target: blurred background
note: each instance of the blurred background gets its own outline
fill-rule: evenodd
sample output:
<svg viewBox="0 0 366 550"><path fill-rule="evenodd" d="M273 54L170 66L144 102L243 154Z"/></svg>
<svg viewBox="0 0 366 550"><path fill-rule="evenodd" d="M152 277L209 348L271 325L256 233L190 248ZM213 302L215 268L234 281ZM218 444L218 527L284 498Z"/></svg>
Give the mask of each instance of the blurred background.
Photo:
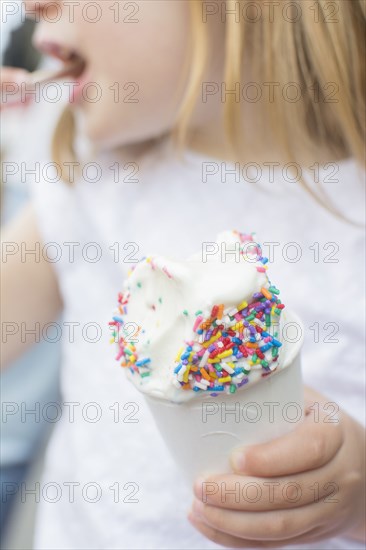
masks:
<svg viewBox="0 0 366 550"><path fill-rule="evenodd" d="M0 442L1 534L0 543L2 549L30 549L32 545L34 518L36 509L35 497L31 495L21 499L22 485L31 490L40 479L45 446L53 425L42 412L46 404L59 401L58 385L59 371L59 343L44 342L32 347L27 354L7 368L0 377L1 421ZM44 110L47 106L43 105L42 117L38 113L37 104L17 108L8 108L2 114L0 151L2 164L1 181L1 221L2 227L17 215L29 200L30 176L22 177L21 163L31 169L46 151L58 112L54 104L49 104L50 116L46 116ZM23 17L19 0L19 10L14 10L14 14L1 18L1 65L22 68L31 71L45 66L45 62L31 44L35 23ZM4 163L14 163L17 173L11 176L4 170ZM37 130L37 140L33 139L35 126Z"/></svg>

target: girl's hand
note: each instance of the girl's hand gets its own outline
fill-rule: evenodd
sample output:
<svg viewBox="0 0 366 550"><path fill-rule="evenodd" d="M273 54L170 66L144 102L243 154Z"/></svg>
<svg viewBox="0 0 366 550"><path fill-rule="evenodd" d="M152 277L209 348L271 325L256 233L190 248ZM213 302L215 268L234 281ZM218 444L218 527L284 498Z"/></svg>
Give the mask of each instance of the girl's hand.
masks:
<svg viewBox="0 0 366 550"><path fill-rule="evenodd" d="M337 418L330 415L331 407L323 408L329 400L312 390L307 390L305 420L292 433L271 442L235 451L232 460L233 474L217 475L196 482L194 490L196 496L189 517L192 524L204 535L218 544L225 546L242 548L254 546L258 548L275 547L292 544L311 543L343 533L361 541L365 535L365 485L364 428L340 410Z"/></svg>
<svg viewBox="0 0 366 550"><path fill-rule="evenodd" d="M11 107L23 105L29 102L22 100L21 85L28 80L27 79L29 73L25 70L11 67L1 67L0 76L0 86L1 96L0 106L1 110Z"/></svg>

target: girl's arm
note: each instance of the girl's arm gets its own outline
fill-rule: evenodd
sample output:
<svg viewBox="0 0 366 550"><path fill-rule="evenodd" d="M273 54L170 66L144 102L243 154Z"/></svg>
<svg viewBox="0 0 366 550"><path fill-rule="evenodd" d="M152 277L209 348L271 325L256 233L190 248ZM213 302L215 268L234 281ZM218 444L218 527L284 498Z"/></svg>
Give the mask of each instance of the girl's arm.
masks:
<svg viewBox="0 0 366 550"><path fill-rule="evenodd" d="M3 229L2 234L1 259L1 325L2 340L1 369L20 355L32 344L38 341L44 325L55 320L62 309L62 303L56 277L51 263L47 262L41 254L42 245L36 222L34 208L29 204L15 220ZM37 252L32 254L32 250Z"/></svg>

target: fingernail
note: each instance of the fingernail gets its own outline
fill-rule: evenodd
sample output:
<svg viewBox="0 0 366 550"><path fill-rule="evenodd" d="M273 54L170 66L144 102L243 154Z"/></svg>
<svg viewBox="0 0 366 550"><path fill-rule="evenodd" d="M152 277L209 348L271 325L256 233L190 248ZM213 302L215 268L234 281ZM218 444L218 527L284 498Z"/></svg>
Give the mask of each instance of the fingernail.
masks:
<svg viewBox="0 0 366 550"><path fill-rule="evenodd" d="M192 506L192 511L193 517L195 517L202 518L204 514L204 503L199 500L195 499Z"/></svg>
<svg viewBox="0 0 366 550"><path fill-rule="evenodd" d="M195 515L193 511L191 510L190 510L187 516L187 518L192 525L196 527L196 524L201 521L199 520L201 519L199 516Z"/></svg>
<svg viewBox="0 0 366 550"><path fill-rule="evenodd" d="M194 493L198 499L202 500L203 499L203 495L204 485L205 481L203 477L200 477L195 481L194 486Z"/></svg>
<svg viewBox="0 0 366 550"><path fill-rule="evenodd" d="M245 455L243 450L241 449L235 449L231 455L231 463L234 470L239 471L243 471L245 466Z"/></svg>

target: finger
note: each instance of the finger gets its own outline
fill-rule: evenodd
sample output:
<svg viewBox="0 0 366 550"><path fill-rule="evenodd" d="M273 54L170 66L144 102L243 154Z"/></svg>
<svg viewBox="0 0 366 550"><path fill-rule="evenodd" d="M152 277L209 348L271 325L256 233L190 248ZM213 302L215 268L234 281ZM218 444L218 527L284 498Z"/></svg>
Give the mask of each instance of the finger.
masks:
<svg viewBox="0 0 366 550"><path fill-rule="evenodd" d="M27 80L29 74L26 70L17 68L9 67L1 67L0 76L0 84L2 88L5 84L14 83L19 84L19 85Z"/></svg>
<svg viewBox="0 0 366 550"><path fill-rule="evenodd" d="M195 499L192 508L193 514L213 528L221 532L240 538L256 541L260 540L275 541L286 540L304 535L314 529L323 529L331 523L338 524L334 514L330 516L330 510L321 503L312 504L308 506L285 511L249 512L234 511L207 505Z"/></svg>
<svg viewBox="0 0 366 550"><path fill-rule="evenodd" d="M253 541L244 540L222 532L210 526L203 522L191 512L188 516L190 523L207 538L217 544L230 548L253 548Z"/></svg>
<svg viewBox="0 0 366 550"><path fill-rule="evenodd" d="M327 398L327 397L320 393L310 386L304 385L304 396L305 406L308 406L314 403L325 404L331 400Z"/></svg>
<svg viewBox="0 0 366 550"><path fill-rule="evenodd" d="M319 417L309 414L299 426L292 432L284 436L266 443L245 448L236 449L232 455L231 462L234 472L265 477L273 477L294 474L319 468L331 460L341 448L343 441L343 435L341 424L327 422L327 414L319 409Z"/></svg>
<svg viewBox="0 0 366 550"><path fill-rule="evenodd" d="M243 538L235 537L226 533L224 533L208 525L202 521L192 513L188 517L188 518L192 525L206 537L215 543L230 548L249 548L253 549L255 544L255 548L279 548L285 545L294 544L315 543L329 536L315 530L314 530L302 536L280 541L255 541Z"/></svg>
<svg viewBox="0 0 366 550"><path fill-rule="evenodd" d="M27 81L29 73L22 69L7 67L2 67L0 74L0 86L1 94L0 109L2 110L20 106L29 103L22 95L22 84Z"/></svg>
<svg viewBox="0 0 366 550"><path fill-rule="evenodd" d="M333 461L329 465L317 470L303 473L299 476L270 478L261 478L230 474L219 476L212 476L204 480L198 480L194 486L194 493L197 499L212 506L234 510L253 512L290 509L307 505L334 495L338 491L338 487L332 480L339 478L338 471L338 464Z"/></svg>

